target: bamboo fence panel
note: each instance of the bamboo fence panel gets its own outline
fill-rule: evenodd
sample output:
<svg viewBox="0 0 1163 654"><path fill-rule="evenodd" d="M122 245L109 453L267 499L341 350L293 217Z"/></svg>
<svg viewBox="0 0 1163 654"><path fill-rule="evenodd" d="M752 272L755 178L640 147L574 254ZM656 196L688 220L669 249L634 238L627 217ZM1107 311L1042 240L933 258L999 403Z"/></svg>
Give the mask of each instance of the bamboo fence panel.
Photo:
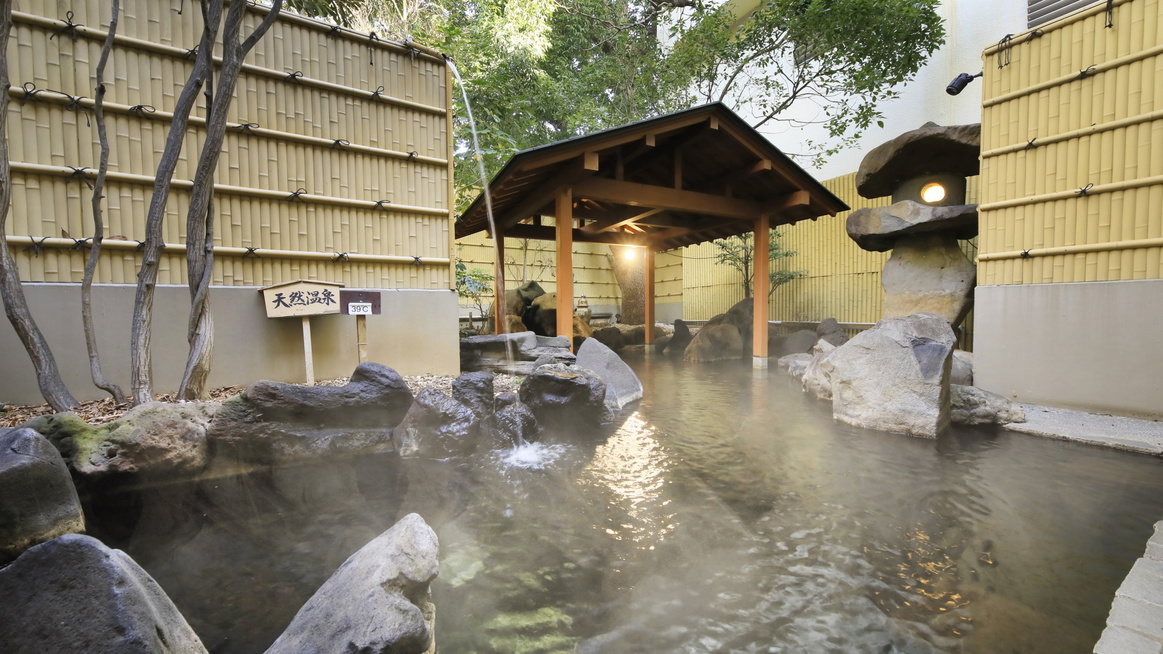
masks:
<svg viewBox="0 0 1163 654"><path fill-rule="evenodd" d="M1113 28L1105 28L1105 11L1084 11L1035 32L1015 36L1008 49L1009 65L996 66L997 46L986 51L983 110L982 192L979 281L980 285L1114 281L1163 277L1163 215L1157 210L1163 198L1163 25L1161 0L1125 0L1114 7Z"/></svg>
<svg viewBox="0 0 1163 654"><path fill-rule="evenodd" d="M282 16L256 48L241 75L216 180L215 285L267 285L299 277L320 278L355 286L452 289L450 209L451 98L445 61L426 50L387 43L292 16ZM100 151L91 115L92 77L109 19L107 1L89 0L64 5L43 1L24 4L15 14L9 54L13 84L9 113L14 192L8 234L24 281L80 282L87 248L71 240L91 237L90 184ZM164 147L172 108L193 64L185 51L196 44L202 27L196 5L178 14L180 4L130 0L125 4L107 75L106 115L111 147L110 174L105 193L106 243L141 241L154 173ZM193 111L165 218L159 284L185 284L184 243L188 190L204 136L203 109ZM100 283L135 283L140 254L114 243L104 249L95 278ZM248 24L256 24L266 9L248 6Z"/></svg>

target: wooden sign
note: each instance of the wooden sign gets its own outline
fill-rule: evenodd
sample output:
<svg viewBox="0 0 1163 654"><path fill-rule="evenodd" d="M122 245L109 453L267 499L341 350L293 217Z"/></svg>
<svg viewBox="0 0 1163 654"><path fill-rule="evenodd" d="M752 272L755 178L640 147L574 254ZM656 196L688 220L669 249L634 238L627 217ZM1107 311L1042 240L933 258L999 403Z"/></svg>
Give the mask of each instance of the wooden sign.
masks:
<svg viewBox="0 0 1163 654"><path fill-rule="evenodd" d="M298 280L261 288L264 299L264 304L268 318L291 317L341 313L339 290L344 284L332 282Z"/></svg>
<svg viewBox="0 0 1163 654"><path fill-rule="evenodd" d="M381 311L381 294L377 291L359 291L341 290L339 294L340 312L346 315L379 315Z"/></svg>

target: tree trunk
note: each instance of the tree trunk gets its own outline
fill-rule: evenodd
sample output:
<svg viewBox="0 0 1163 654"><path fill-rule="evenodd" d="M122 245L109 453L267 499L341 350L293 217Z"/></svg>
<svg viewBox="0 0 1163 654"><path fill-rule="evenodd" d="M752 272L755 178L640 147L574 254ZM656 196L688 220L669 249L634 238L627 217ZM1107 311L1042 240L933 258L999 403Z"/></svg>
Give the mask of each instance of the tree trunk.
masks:
<svg viewBox="0 0 1163 654"><path fill-rule="evenodd" d="M620 322L627 324L643 324L645 320L645 274L643 261L635 247L610 245L611 252L610 257L616 280L620 288L622 297ZM635 256L631 259L625 257L627 251L635 252Z"/></svg>
<svg viewBox="0 0 1163 654"><path fill-rule="evenodd" d="M163 245L162 227L173 175L183 144L191 110L213 64L212 56L223 7L223 0L212 0L209 5L194 67L175 105L173 119L156 173L154 188L147 216L143 259L138 276L131 334L131 365L133 402L140 404L153 400L151 343L152 329L152 310L160 257Z"/></svg>
<svg viewBox="0 0 1163 654"><path fill-rule="evenodd" d="M239 41L242 20L245 13L246 2L235 2L230 5L223 29L223 58L217 88L213 88L213 72L207 91L209 107L202 151L195 174L187 218L187 267L191 306L188 329L189 355L178 393L179 398L189 400L200 399L205 395L213 348L213 323L209 301L209 291L213 265L213 178L222 150L229 108L242 64L248 53L269 29L281 9L282 0L276 0L271 10L243 43Z"/></svg>
<svg viewBox="0 0 1163 654"><path fill-rule="evenodd" d="M106 379L102 372L95 329L92 317L92 282L102 246L104 229L102 208L103 190L106 178L110 150L103 107L103 102L106 92L104 84L104 71L110 55L118 24L120 0L113 0L111 19L96 71L95 99L93 110L100 143L100 156L96 180L93 187L92 204L94 225L91 249L85 266L81 290L82 320L90 366L91 377L95 386L109 393L117 404L125 404L126 397L122 389L116 384Z"/></svg>
<svg viewBox="0 0 1163 654"><path fill-rule="evenodd" d="M68 390L61 378L52 353L29 310L19 277L19 271L6 242L5 229L11 198L11 174L7 133L7 123L10 83L8 69L7 45L11 28L11 0L0 0L0 296L3 300L6 314L31 359L42 395L54 411L61 412L77 407L78 403Z"/></svg>

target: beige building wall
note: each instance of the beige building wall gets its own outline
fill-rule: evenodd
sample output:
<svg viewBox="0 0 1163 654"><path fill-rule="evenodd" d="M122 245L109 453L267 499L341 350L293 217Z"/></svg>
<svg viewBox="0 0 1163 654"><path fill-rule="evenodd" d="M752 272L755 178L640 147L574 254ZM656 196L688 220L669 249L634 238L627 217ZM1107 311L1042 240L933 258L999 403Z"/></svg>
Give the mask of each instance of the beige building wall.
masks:
<svg viewBox="0 0 1163 654"><path fill-rule="evenodd" d="M1024 400L1142 415L1163 416L1163 394L1160 390L1163 350L1150 346L1157 338L1163 292L1163 160L1163 3L1158 0L1116 0L1108 27L1104 2L1031 32L1015 35L1007 46L985 51L979 256L977 383L985 388Z"/></svg>
<svg viewBox="0 0 1163 654"><path fill-rule="evenodd" d="M215 261L212 284L219 348L237 335L253 333L271 341L262 361L219 349L210 383L240 383L262 377L302 380L302 356L282 361L297 351L249 302L228 297L258 299L254 288L303 278L379 290L388 295L415 290L393 315L369 319L372 339L426 346L426 351L371 348L414 372L456 373L456 307L452 269L452 84L444 58L422 48L387 42L292 15L282 15L252 53L241 72L215 181ZM95 70L110 18L108 0L63 3L31 0L15 7L8 55L12 85L8 119L13 192L6 235L42 329L65 334L79 323L79 302L45 300L68 296L52 284L80 283L92 235L91 182L98 164L99 141L92 113ZM105 241L94 279L110 302L128 315L122 294L135 284L154 174L165 145L175 103L194 63L188 51L198 44L202 19L195 2L179 15L171 5L145 0L125 0L108 69L105 107L111 151L104 212ZM206 130L201 97L187 130L164 221L159 285L186 283L185 226L190 187ZM154 340L160 393L174 389L166 373L179 371L185 355L186 291L165 286L159 294ZM6 388L0 400L28 399L27 355L9 339L0 351ZM326 346L316 349L317 375L349 375L354 360ZM63 335L51 340L58 361L85 361L84 342ZM107 335L106 365L116 368L130 329L123 324ZM243 29L257 24L267 9L249 5ZM87 396L87 373L69 385L77 396ZM336 317L317 319L324 334Z"/></svg>
<svg viewBox="0 0 1163 654"><path fill-rule="evenodd" d="M214 287L210 293L215 319L215 347L209 388L246 384L259 379L300 382L305 379L301 318L268 319L257 287ZM406 376L432 373L455 374L459 371L456 322L447 317L455 314L456 294L448 290L373 289L381 292L382 314L367 317L369 360L384 363ZM79 284L29 284L25 287L31 311L54 352L66 386L82 401L107 396L92 385L81 324ZM153 334L154 383L159 392L175 391L185 364L187 350L186 333L189 299L186 286L163 285L157 288ZM129 334L135 288L129 285L98 285L94 287L94 318L105 375L127 389L129 382ZM354 316L332 314L311 317L313 356L316 380L349 376L358 363ZM0 386L0 403L42 404L31 364L9 322L0 320L0 350L4 355Z"/></svg>

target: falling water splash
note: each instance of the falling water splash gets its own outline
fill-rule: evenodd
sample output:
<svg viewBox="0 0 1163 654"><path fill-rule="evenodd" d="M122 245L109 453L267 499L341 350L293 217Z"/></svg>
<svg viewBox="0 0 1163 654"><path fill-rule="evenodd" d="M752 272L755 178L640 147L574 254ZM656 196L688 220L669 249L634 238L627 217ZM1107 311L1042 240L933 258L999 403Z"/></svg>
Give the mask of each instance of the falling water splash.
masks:
<svg viewBox="0 0 1163 654"><path fill-rule="evenodd" d="M477 163L486 210L490 233L496 242L498 232L496 227L486 170L482 155L475 121L470 104L466 87L456 65L448 56L444 54L444 58L460 88L471 132L474 158ZM514 360L513 343L506 340L506 354L510 369ZM495 302L494 312L501 310L500 303ZM494 245L494 259L498 256L497 249ZM504 266L503 262L498 261L498 266Z"/></svg>

